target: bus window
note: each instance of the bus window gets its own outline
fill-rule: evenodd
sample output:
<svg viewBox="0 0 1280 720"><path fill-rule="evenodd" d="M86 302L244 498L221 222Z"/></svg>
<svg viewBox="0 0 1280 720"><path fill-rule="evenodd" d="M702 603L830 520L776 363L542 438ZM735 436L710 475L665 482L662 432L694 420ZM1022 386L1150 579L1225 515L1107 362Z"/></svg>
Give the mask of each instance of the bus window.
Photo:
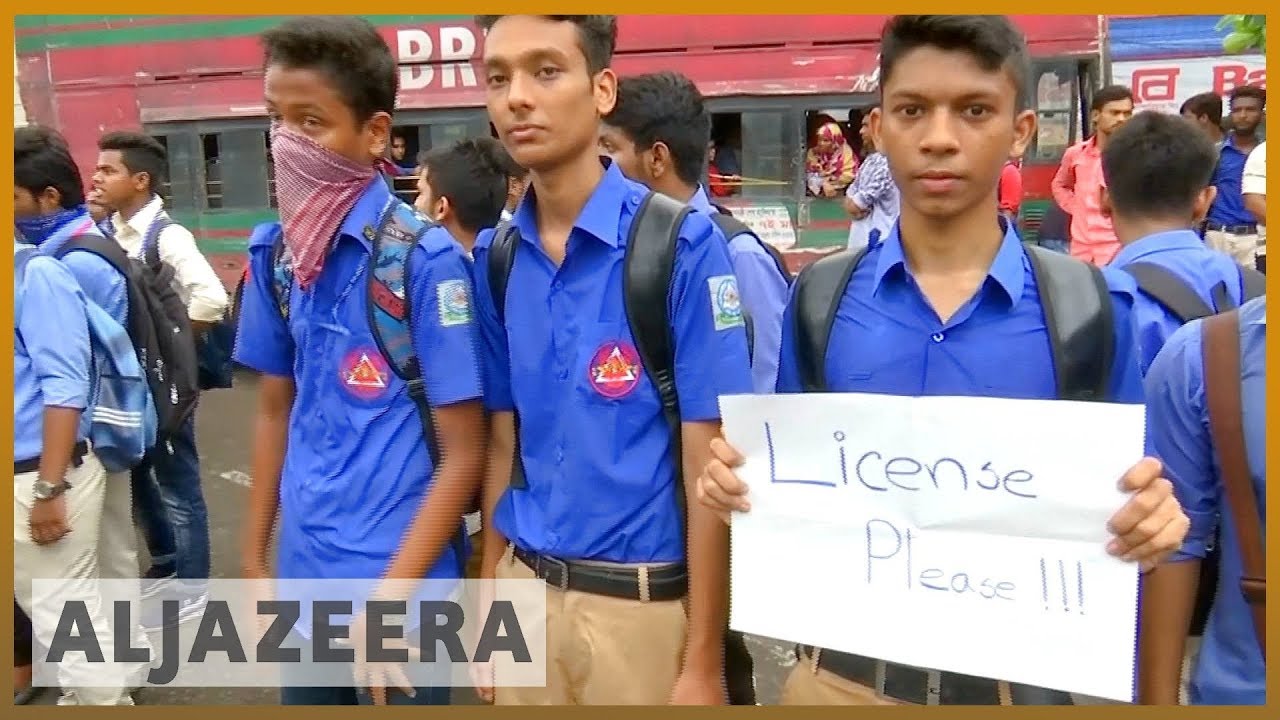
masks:
<svg viewBox="0 0 1280 720"><path fill-rule="evenodd" d="M1077 136L1077 118L1079 91L1077 70L1072 62L1054 62L1036 65L1033 86L1035 93L1032 99L1037 116L1037 130L1031 147L1028 152L1028 158L1037 163L1052 163L1058 161Z"/></svg>
<svg viewBox="0 0 1280 720"><path fill-rule="evenodd" d="M203 156L200 145L200 138L194 132L173 129L171 132L149 132L165 146L168 164L166 181L160 191L167 208L180 211L193 211L198 208L197 191L200 182L198 170Z"/></svg>
<svg viewBox="0 0 1280 720"><path fill-rule="evenodd" d="M740 131L739 154L744 182L740 195L745 198L773 198L789 196L792 185L798 173L795 138L799 135L786 111L780 110L743 111L740 116Z"/></svg>
<svg viewBox="0 0 1280 720"><path fill-rule="evenodd" d="M741 114L736 113L718 113L712 115L712 127L710 145L708 149L707 176L706 180L708 192L715 198L733 197L741 195L742 188L740 184L727 178L743 175L741 160L742 152L741 144L742 132Z"/></svg>
<svg viewBox="0 0 1280 720"><path fill-rule="evenodd" d="M271 193L267 177L266 132L260 128L227 130L202 135L206 201L207 209L249 209L260 208Z"/></svg>
<svg viewBox="0 0 1280 720"><path fill-rule="evenodd" d="M858 127L850 128L851 119L855 112L849 108L806 110L806 131L804 153L806 168L806 179L805 190L807 195L812 198L823 197L827 199L843 197L843 192L852 181L852 173L842 173L840 178L848 175L847 181L842 178L836 188L835 196L820 196L819 191L810 185L808 175L808 154L818 146L818 133L820 128L832 122L839 128L845 143L849 147L852 156L849 161L849 166L856 173L860 147L860 115Z"/></svg>

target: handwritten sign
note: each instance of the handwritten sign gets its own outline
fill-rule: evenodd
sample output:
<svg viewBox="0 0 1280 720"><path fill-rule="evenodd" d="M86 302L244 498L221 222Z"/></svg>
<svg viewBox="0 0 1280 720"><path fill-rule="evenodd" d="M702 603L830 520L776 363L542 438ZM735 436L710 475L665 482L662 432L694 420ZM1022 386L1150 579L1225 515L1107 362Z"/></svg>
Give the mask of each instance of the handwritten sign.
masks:
<svg viewBox="0 0 1280 720"><path fill-rule="evenodd" d="M790 213L786 206L780 203L752 202L748 204L725 203L735 217L749 227L764 241L782 251L794 246L797 241L795 230Z"/></svg>
<svg viewBox="0 0 1280 720"><path fill-rule="evenodd" d="M1127 501L1118 480L1142 456L1144 425L1141 405L948 397L914 398L856 394L727 396L721 399L725 437L748 458L738 473L750 488L751 512L733 516L731 625L736 630L909 665L1128 701L1133 698L1138 567L1106 555L1107 520Z"/></svg>

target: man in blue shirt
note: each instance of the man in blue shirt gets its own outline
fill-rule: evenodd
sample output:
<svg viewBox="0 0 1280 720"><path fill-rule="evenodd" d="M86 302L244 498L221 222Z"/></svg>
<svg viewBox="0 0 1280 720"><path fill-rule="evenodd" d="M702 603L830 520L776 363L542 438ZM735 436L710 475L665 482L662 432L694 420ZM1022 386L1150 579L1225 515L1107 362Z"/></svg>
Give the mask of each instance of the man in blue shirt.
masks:
<svg viewBox="0 0 1280 720"><path fill-rule="evenodd" d="M14 130L15 196L15 224L19 233L26 241L39 247L44 254L53 255L73 236L102 234L89 213L80 176L65 140L52 129L28 125ZM88 251L69 252L62 258L88 298L114 317L124 320L127 316L128 306L125 278L100 256Z"/></svg>
<svg viewBox="0 0 1280 720"><path fill-rule="evenodd" d="M272 120L272 148L284 244L292 272L286 320L275 297L272 233L254 235L235 360L261 373L251 501L242 561L247 578L268 578L272 530L280 519L275 578L380 581L371 593L379 599L407 601L421 578L460 578L463 560L450 541L461 531L464 506L478 492L482 469L484 420L476 331L471 312L469 272L461 249L442 227L431 228L411 249L402 296L411 308L412 343L422 367L435 433L429 438L405 382L393 371L370 330L371 239L384 212L399 203L373 168L388 144L397 86L396 62L385 42L369 23L352 17L293 18L264 34L266 107ZM307 687L307 679L285 676L281 693L283 704L356 704L370 697L353 687ZM396 704L447 704L450 691L444 684L384 695L385 680L376 674L356 681L371 688L374 701ZM362 614L350 626L359 666L365 634ZM307 603L294 634L311 638ZM438 447L439 467L433 464L427 443Z"/></svg>
<svg viewBox="0 0 1280 720"><path fill-rule="evenodd" d="M883 244L869 250L855 270L837 310L824 361L830 391L913 396L952 395L1052 399L1058 394L1050 343L1035 274L1015 232L999 220L996 198L999 175L1008 156L1022 154L1036 127L1026 93L1029 64L1024 37L1003 16L899 16L888 22L881 45L882 107L872 114L873 135L887 156L902 198L900 220ZM936 670L915 669L843 653L805 648L783 692L784 704L860 704L933 703L932 692L966 704L1070 704L1069 695L1037 688L1018 688L994 679L940 680ZM1186 530L1186 521L1153 459L1143 459L1126 473L1121 485L1138 494L1111 519L1111 554L1147 562L1175 550ZM1138 403L1142 398L1124 276L1108 275L1114 314L1114 360L1104 401ZM699 480L699 499L727 519L730 510L747 511L746 487L731 470L742 458L722 440L713 442L714 459ZM801 392L800 362L812 362L794 337L795 301L784 316L778 392ZM1088 428L1075 428L1082 442L1105 442L1107 438L1088 438Z"/></svg>
<svg viewBox="0 0 1280 720"><path fill-rule="evenodd" d="M498 704L716 704L724 702L722 649L727 609L727 528L693 500L693 481L719 428L719 395L751 391L747 340L726 243L704 213L688 213L680 229L669 291L675 386L679 396L680 437L672 437L657 390L643 367L624 307L623 272L629 230L648 191L598 152L599 119L615 105L616 78L610 66L618 28L614 16L511 16L478 17L487 34L483 57L490 119L515 162L530 170L531 183L511 221L520 234L502 308L494 304L486 270L494 241L492 231L480 234L475 253L477 311L485 346L486 404L492 414L485 504L483 577L543 579L561 591L549 594L547 688L503 688L504 667L486 668L476 684L495 687Z"/></svg>
<svg viewBox="0 0 1280 720"><path fill-rule="evenodd" d="M1250 608L1240 590L1242 570L1240 539L1236 520L1226 502L1222 469L1210 431L1201 319L1179 328L1162 348L1146 377L1148 444L1163 463L1178 496L1191 519L1191 529L1177 555L1147 575L1143 590L1144 618L1142 633L1143 668L1139 700L1145 704L1178 704L1181 665L1200 572L1200 562L1214 538L1221 538L1219 580L1200 649L1191 670L1188 700L1195 705L1261 705L1266 703L1265 661L1258 646ZM1265 497L1266 297L1249 301L1239 309L1242 423L1248 464L1265 538Z"/></svg>
<svg viewBox="0 0 1280 720"><path fill-rule="evenodd" d="M1122 248L1110 267L1140 273L1145 266L1154 265L1183 283L1207 308L1222 311L1240 305L1244 292L1240 266L1223 254L1207 248L1193 229L1213 200L1216 192L1210 181L1215 159L1213 146L1203 134L1181 117L1159 113L1141 113L1114 134L1101 156L1106 185L1102 197L1103 210L1110 215ZM1133 315L1142 371L1146 370L1164 342L1184 321L1146 292L1138 291L1134 299ZM1229 307L1217 307L1219 300L1216 290L1230 301Z"/></svg>
<svg viewBox="0 0 1280 720"><path fill-rule="evenodd" d="M50 258L38 255L28 261L15 301L21 305L14 318L14 418L15 530L14 534L15 598L34 623L39 643L48 648L62 605L43 591L37 596L32 580L66 580L74 587L89 588L99 579L136 577L129 485L126 479L110 478L86 444L88 426L82 419L91 397L91 351L84 295L68 267ZM133 705L128 691L147 669L134 663L91 662L81 653L66 654L58 669L63 695L58 704L85 705ZM110 610L90 591L84 598L96 639L106 658L112 658L115 639ZM134 632L133 647L149 648L145 637Z"/></svg>
<svg viewBox="0 0 1280 720"><path fill-rule="evenodd" d="M709 216L718 213L700 183L712 122L697 88L688 78L673 71L619 79L617 102L602 125L601 144L627 177L684 203ZM775 388L782 315L789 289L779 265L756 237L742 232L729 239L729 253L740 290L742 306L752 321L752 374L756 393L771 393Z"/></svg>
<svg viewBox="0 0 1280 720"><path fill-rule="evenodd" d="M1227 253L1243 266L1254 267L1259 241L1259 233L1255 218L1245 207L1241 186L1244 166L1249 154L1260 142L1258 131L1264 116L1266 96L1265 90L1254 86L1241 86L1232 91L1229 101L1232 130L1221 145L1219 158L1212 182L1218 191L1207 217L1205 240L1211 248Z"/></svg>

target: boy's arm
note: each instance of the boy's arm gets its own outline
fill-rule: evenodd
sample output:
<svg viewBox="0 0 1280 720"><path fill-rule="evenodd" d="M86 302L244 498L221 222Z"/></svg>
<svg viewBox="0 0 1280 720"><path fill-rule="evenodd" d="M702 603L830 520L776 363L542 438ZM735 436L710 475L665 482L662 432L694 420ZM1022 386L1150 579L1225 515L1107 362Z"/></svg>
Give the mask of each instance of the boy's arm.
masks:
<svg viewBox="0 0 1280 720"><path fill-rule="evenodd" d="M750 394L752 387L745 323L741 313L737 283L722 233L704 216L691 214L685 223L677 251L669 307L675 350L675 379L680 402L683 486L674 488L686 496L687 559L689 578L689 626L682 681L695 683L688 700L711 702L706 686L714 680L715 688L722 688L723 637L727 624L728 584L728 527L696 500L696 480L709 459L709 442L720 433L719 397L730 394ZM690 688L676 686L679 694Z"/></svg>
<svg viewBox="0 0 1280 720"><path fill-rule="evenodd" d="M172 267L176 279L187 291L189 297L188 312L191 321L200 329L221 321L227 311L229 300L225 287L204 255L199 251L192 233L181 225L171 224L163 232L163 241L158 244L163 253L163 260Z"/></svg>
<svg viewBox="0 0 1280 720"><path fill-rule="evenodd" d="M1207 430L1198 321L1178 329L1156 356L1145 379L1148 454L1159 458L1192 525L1180 551L1168 562L1155 568L1143 578L1139 652L1139 702L1146 704L1177 704L1186 639L1198 587L1200 563L1217 524L1219 482L1213 467L1211 442Z"/></svg>

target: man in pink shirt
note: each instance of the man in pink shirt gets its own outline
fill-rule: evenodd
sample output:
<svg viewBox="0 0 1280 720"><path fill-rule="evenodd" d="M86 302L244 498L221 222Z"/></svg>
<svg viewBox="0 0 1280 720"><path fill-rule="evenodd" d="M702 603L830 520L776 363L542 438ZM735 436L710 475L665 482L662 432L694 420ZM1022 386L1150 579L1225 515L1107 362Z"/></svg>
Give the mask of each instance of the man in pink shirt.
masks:
<svg viewBox="0 0 1280 720"><path fill-rule="evenodd" d="M1071 216L1070 237L1070 255L1100 266L1108 264L1121 248L1109 218L1102 213L1100 192L1104 184L1100 155L1110 136L1132 117L1134 109L1132 94L1128 87L1118 85L1105 87L1096 93L1092 101L1091 120L1095 129L1094 137L1068 148L1052 183L1053 196L1058 205Z"/></svg>

